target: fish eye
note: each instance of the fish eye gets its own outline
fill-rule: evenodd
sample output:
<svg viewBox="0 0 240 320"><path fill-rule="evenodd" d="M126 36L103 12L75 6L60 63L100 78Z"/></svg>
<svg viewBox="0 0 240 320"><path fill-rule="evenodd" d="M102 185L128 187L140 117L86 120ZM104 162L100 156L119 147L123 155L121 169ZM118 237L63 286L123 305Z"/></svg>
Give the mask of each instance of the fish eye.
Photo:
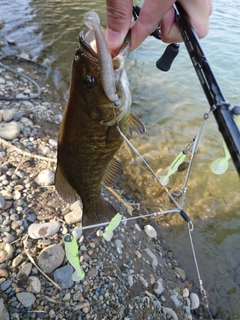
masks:
<svg viewBox="0 0 240 320"><path fill-rule="evenodd" d="M93 87L95 83L95 80L93 76L91 76L87 75L84 79L83 81L85 82L83 83L89 87Z"/></svg>

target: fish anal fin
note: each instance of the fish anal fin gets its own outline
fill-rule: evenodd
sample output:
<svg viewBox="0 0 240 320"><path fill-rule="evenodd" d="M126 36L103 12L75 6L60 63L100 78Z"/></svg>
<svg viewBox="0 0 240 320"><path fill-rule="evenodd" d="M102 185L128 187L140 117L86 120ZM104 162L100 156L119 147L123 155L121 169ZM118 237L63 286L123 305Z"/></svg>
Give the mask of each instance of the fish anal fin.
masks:
<svg viewBox="0 0 240 320"><path fill-rule="evenodd" d="M123 171L121 163L114 158L110 161L110 162L105 171L105 173L103 179L103 184L108 185L113 185L117 183L122 177L123 173Z"/></svg>
<svg viewBox="0 0 240 320"><path fill-rule="evenodd" d="M131 135L133 130L135 130L139 135L143 135L146 131L145 127L144 125L138 117L132 114L130 114L129 119L129 130Z"/></svg>
<svg viewBox="0 0 240 320"><path fill-rule="evenodd" d="M55 187L58 193L64 201L69 202L67 203L72 203L78 200L79 198L74 188L72 187L64 176L59 165L57 165L57 167L55 177Z"/></svg>
<svg viewBox="0 0 240 320"><path fill-rule="evenodd" d="M83 213L82 226L84 227L102 223L106 222L110 222L112 218L116 215L118 211L114 208L112 204L106 201L103 201L97 208L96 213L90 212ZM97 227L93 227L88 229L84 229L83 231L84 239L87 240L91 239L95 234L100 227L99 226Z"/></svg>

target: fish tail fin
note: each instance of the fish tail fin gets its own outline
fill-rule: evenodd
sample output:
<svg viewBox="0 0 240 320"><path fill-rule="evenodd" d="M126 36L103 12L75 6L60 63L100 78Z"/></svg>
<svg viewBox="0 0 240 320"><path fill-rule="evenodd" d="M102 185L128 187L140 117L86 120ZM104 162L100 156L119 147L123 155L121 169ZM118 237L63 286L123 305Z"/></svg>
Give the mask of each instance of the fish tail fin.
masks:
<svg viewBox="0 0 240 320"><path fill-rule="evenodd" d="M116 215L118 211L114 208L112 204L106 201L103 201L97 208L95 212L96 213L90 212L83 212L83 216L82 225L83 227L98 224L105 222L110 222L112 218ZM87 229L83 230L84 239L87 240L91 239L95 234L100 227L98 226Z"/></svg>

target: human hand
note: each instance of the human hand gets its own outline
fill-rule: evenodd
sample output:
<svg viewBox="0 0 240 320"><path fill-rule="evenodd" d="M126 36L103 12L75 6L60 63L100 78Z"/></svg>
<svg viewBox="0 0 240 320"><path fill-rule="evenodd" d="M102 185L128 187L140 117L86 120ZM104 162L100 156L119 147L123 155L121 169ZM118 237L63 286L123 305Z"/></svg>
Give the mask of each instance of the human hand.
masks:
<svg viewBox="0 0 240 320"><path fill-rule="evenodd" d="M161 28L161 40L168 43L173 43L182 41L182 37L178 28L174 21L175 14L172 6L175 1L173 0L145 0L141 8L140 14L138 19L131 28L131 43L130 50L134 50L157 28L160 22ZM107 16L107 29L106 38L109 48L116 50L120 48L131 25L132 15L132 0L106 0ZM211 0L179 0L180 3L189 17L191 23L199 38L206 36L209 28L209 17L212 12L212 4Z"/></svg>

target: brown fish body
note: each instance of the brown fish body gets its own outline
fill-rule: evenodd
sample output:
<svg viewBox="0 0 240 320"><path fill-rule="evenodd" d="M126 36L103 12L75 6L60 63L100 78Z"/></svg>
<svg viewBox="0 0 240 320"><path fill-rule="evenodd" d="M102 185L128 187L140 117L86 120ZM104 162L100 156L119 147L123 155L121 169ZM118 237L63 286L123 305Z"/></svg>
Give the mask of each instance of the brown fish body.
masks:
<svg viewBox="0 0 240 320"><path fill-rule="evenodd" d="M92 49L89 43L93 40L94 34L91 29L86 32L81 32L79 39L80 45L75 54L72 66L72 72L69 96L60 130L58 144L58 161L55 182L56 188L61 197L66 201L73 202L80 196L83 206L83 226L95 224L110 220L118 211L109 203L104 200L101 194L102 183L111 183L120 178L122 171L120 164L113 157L122 145L123 140L118 131L116 125L116 123L125 135L129 125L131 98L127 77L124 68L124 61L127 55L130 41L128 36L120 52L113 60L115 83L120 104L117 108L107 97L103 89L100 73L101 64L96 53ZM84 231L85 236L93 231L88 229ZM134 117L133 121L138 122L138 119Z"/></svg>

